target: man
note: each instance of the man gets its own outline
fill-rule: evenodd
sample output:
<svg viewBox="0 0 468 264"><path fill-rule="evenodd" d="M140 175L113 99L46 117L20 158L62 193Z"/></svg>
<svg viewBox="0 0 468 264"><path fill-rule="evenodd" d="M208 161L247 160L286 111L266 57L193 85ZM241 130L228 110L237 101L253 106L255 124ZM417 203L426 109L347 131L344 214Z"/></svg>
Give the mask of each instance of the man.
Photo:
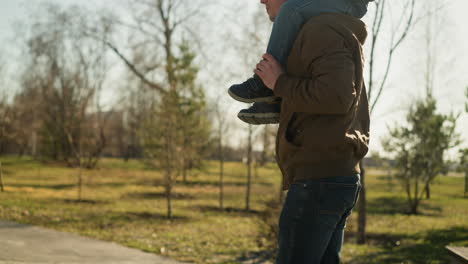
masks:
<svg viewBox="0 0 468 264"><path fill-rule="evenodd" d="M359 18L363 17L367 11L367 0L289 0L284 3L284 1L264 1L268 9L279 10L274 17L270 16L270 20L274 22L267 48L267 53L273 56L282 67L286 67L288 56L303 24L311 18L324 13L337 13L349 15ZM247 103L254 103L250 108L241 110L237 116L246 123L258 125L262 124L279 123L280 109L281 100L275 97L273 92L267 88L260 78L256 74L245 82L231 86L228 91L229 95L236 100Z"/></svg>
<svg viewBox="0 0 468 264"><path fill-rule="evenodd" d="M367 36L366 25L361 21L353 17L339 14L323 14L310 19L302 28L291 50L285 72L272 55L265 54L262 61L258 63L255 72L275 95L282 99L279 127L276 144L277 161L283 175L283 190L289 189L279 221L278 253L277 264L288 264L297 263L318 264L339 263L344 229L346 220L355 204L360 189L359 174L359 163L368 151L369 133L369 115L367 95L363 82L363 57L362 46ZM260 0L265 6L270 17L276 17L284 0Z"/></svg>

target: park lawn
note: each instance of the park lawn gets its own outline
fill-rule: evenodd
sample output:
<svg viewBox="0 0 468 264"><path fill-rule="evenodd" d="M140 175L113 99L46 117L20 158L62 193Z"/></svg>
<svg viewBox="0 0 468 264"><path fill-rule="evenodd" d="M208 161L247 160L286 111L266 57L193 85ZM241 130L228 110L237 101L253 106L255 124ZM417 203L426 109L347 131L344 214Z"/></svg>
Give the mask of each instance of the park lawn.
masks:
<svg viewBox="0 0 468 264"><path fill-rule="evenodd" d="M186 184L180 178L175 189L175 197L173 203L174 220L166 219L166 205L163 187L159 186L163 177L157 172L146 168L142 163L133 160L126 162L115 159L103 159L98 169L84 171L85 185L82 202L77 202L76 169L41 164L28 158L19 159L8 157L2 159L6 191L0 194L0 218L56 229L114 242L184 261L200 263L240 263L240 257L264 250L257 244L261 223L258 217L265 208L265 203L279 196L280 173L273 164L258 170L258 177L253 177L251 211L245 212L245 195L246 169L244 164L227 162L225 170L225 211L218 210L218 167L216 162L207 162L206 168L190 175ZM468 199L463 199L463 177L439 177L432 187L432 199L422 202L420 215L408 215L404 213L406 209L405 197L395 180L391 181L377 170L369 170L367 179L368 189L368 229L369 240L367 245L354 245L354 234L356 227L355 213L349 219L343 255L345 264L393 263L447 263L444 245L468 246Z"/></svg>
<svg viewBox="0 0 468 264"><path fill-rule="evenodd" d="M431 199L422 201L419 215L409 215L405 213L407 209L406 196L402 189L395 180L389 182L389 178L377 171L369 170L368 187L368 216L367 220L368 242L365 246L355 245L352 236L356 227L356 213L348 220L348 236L351 243L347 243L343 250L344 263L349 264L397 263L412 264L419 263L423 264L448 263L446 245L468 246L468 199L463 199L464 181L460 174L456 177L449 177L439 176L431 187Z"/></svg>
<svg viewBox="0 0 468 264"><path fill-rule="evenodd" d="M146 168L138 161L125 162L114 159L103 159L98 169L84 171L85 183L82 202L77 202L77 169L42 165L27 158L19 160L3 157L4 180L6 192L0 194L0 219L7 219L79 234L118 243L180 260L201 263L211 263L232 262L244 252L259 251L256 239L258 232L258 216L267 200L278 195L280 177L277 170L269 167L257 169L259 177L253 177L250 211L245 212L245 198L246 166L239 163L227 163L225 167L225 212L219 211L217 162L208 162L206 168L189 176L187 184L178 179L172 204L174 219L169 221L166 217L167 208L163 188L160 184L162 177L159 173Z"/></svg>

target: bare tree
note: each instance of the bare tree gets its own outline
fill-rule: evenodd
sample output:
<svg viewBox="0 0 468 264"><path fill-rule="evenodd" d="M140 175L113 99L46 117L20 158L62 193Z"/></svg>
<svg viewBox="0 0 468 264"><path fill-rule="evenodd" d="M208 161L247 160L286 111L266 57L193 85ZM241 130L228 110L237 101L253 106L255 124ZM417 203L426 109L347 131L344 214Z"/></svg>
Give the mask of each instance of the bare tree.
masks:
<svg viewBox="0 0 468 264"><path fill-rule="evenodd" d="M8 106L5 99L6 99L4 95L0 89L0 143L0 156L2 153L2 148L3 142L6 136L6 126L8 122L7 120L8 112ZM4 188L3 177L1 161L0 162L0 191L4 193ZM3 82L3 63L0 63L0 88L3 88L4 83Z"/></svg>
<svg viewBox="0 0 468 264"><path fill-rule="evenodd" d="M126 73L127 75L123 84L121 96L122 100L122 110L125 116L124 121L123 142L124 146L124 158L126 161L131 158L141 157L143 154L141 138L140 132L143 128L143 122L157 99L157 98L153 90L140 81L141 80L132 73Z"/></svg>
<svg viewBox="0 0 468 264"><path fill-rule="evenodd" d="M261 166L265 166L268 161L274 156L274 145L276 134L277 127L272 125L266 125L261 129L263 130L261 134L262 149L261 154L259 161L259 165Z"/></svg>
<svg viewBox="0 0 468 264"><path fill-rule="evenodd" d="M29 62L22 76L23 100L18 96L18 102L24 103L32 98L38 98L41 103L26 111L33 113L39 110L40 128L44 132L41 138L41 153L57 160L62 160L71 166L79 166L78 185L78 199L82 200L82 168L92 168L96 165L106 144L104 128L108 115L111 111L104 114L100 106L99 97L108 70L107 59L107 47L89 37L85 29L97 23L85 11L77 7L63 9L53 5L47 5L43 11L51 14L45 19L37 17L31 28L31 34L27 39L27 51ZM104 35L109 34L110 28L100 28L99 34Z"/></svg>
<svg viewBox="0 0 468 264"><path fill-rule="evenodd" d="M219 159L219 205L221 210L225 209L224 208L224 168L225 154L224 156L225 148L225 139L228 132L229 126L227 119L226 112L223 111L221 104L221 98L217 98L215 103L213 101L213 109L214 115L216 122L216 129L217 151L217 156Z"/></svg>
<svg viewBox="0 0 468 264"><path fill-rule="evenodd" d="M10 130L11 124L11 115L12 113L10 104L8 104L8 96L4 93L3 89L5 85L4 80L4 65L0 59L0 89L1 87L0 94L0 155L3 154L6 145L10 137L11 129Z"/></svg>
<svg viewBox="0 0 468 264"><path fill-rule="evenodd" d="M0 191L3 192L4 192L4 188L3 177L3 173L2 169L3 171L1 160L0 162Z"/></svg>
<svg viewBox="0 0 468 264"><path fill-rule="evenodd" d="M2 96L1 94L2 98L0 98L0 144L0 155L1 153L1 147L5 132L5 116L7 111L5 110L6 106L6 104L4 101L3 94ZM4 192L4 188L3 177L1 161L0 162L0 191L3 192ZM2 69L0 67L0 81L1 79L1 71Z"/></svg>
<svg viewBox="0 0 468 264"><path fill-rule="evenodd" d="M25 116L32 116L32 126L36 132L39 124L42 133L40 139L41 154L53 159L64 161L71 166L82 165L88 168L94 167L99 159L105 144L103 129L105 120L99 105L99 95L108 70L107 59L107 48L101 43L89 37L84 30L97 22L84 10L75 6L64 10L54 5L45 5L41 12L50 14L44 20L44 16L34 16L29 35L25 37L25 52L27 60L21 79L22 90L16 101L23 111ZM30 138L35 152L37 137L37 132L22 138ZM104 35L109 34L109 28L100 28L99 34ZM74 154L79 145L81 150L79 157ZM22 107L30 101L31 105L27 107Z"/></svg>
<svg viewBox="0 0 468 264"><path fill-rule="evenodd" d="M5 82L3 78L3 73L4 68L0 65L0 124L0 157L5 151L7 146L12 142L14 142L15 136L15 131L13 126L14 120L14 111L12 105L8 101L9 98L3 93L3 89L5 85ZM0 192L4 192L5 188L3 176L3 165L0 159Z"/></svg>
<svg viewBox="0 0 468 264"><path fill-rule="evenodd" d="M115 24L122 29L128 29L132 32L130 46L132 57L127 56L112 38L95 37L99 39L122 60L131 72L146 86L154 90L154 96L150 108L149 114L144 117L140 133L142 140L142 145L149 164L164 171L164 183L167 205L168 217L172 218L172 206L171 199L174 186L177 176L182 175L186 179L189 170L195 166L203 156L200 152L205 143L204 135L209 126L203 118L204 95L201 87L195 85L195 79L198 69L193 65L194 54L183 39L190 35L190 40L195 39L187 26L199 14L200 6L206 4L199 1L189 3L179 0L135 0L127 2L131 17L129 21L119 20L111 17L103 19L103 23Z"/></svg>
<svg viewBox="0 0 468 264"><path fill-rule="evenodd" d="M368 58L368 71L367 94L370 105L371 115L378 102L386 86L392 65L395 53L407 37L409 33L413 28L416 21L415 16L415 8L416 0L404 0L403 7L399 8L398 15L399 19L397 24L392 27L389 43L384 43L384 50L379 44L384 32L383 27L392 22L389 10L394 4L393 0L390 5L387 0L376 0L372 2L375 4L374 13L371 21L370 48L370 54ZM367 212L365 176L365 167L362 161L360 162L361 174L361 182L362 186L357 205L357 210L358 214L357 221L357 240L358 244L364 244L366 241L366 216ZM382 69L377 61L382 58L386 60ZM380 71L384 75L377 76ZM375 81L378 77L379 81Z"/></svg>
<svg viewBox="0 0 468 264"><path fill-rule="evenodd" d="M384 32L384 25L393 24L392 18L389 14L392 7L387 0L374 0L375 9L371 24L372 24L370 37L371 41L370 46L370 55L368 58L368 73L369 79L367 83L367 88L368 98L371 106L370 111L372 112L379 101L388 79L391 69L395 53L401 46L414 26L418 19L415 19L415 8L416 0L405 0L403 5L398 11L397 18L399 16L398 23L391 28L390 38L388 43L384 43L386 49L381 49L380 43ZM377 64L378 58L385 58L385 64L381 70ZM384 73L378 77L379 72Z"/></svg>
<svg viewBox="0 0 468 264"><path fill-rule="evenodd" d="M247 167L247 174L246 195L246 205L245 210L248 211L250 210L250 201L251 187L252 171L253 151L253 143L252 141L253 137L253 133L254 133L252 125L249 125L248 128L247 152L247 159L246 163Z"/></svg>
<svg viewBox="0 0 468 264"><path fill-rule="evenodd" d="M38 137L40 126L39 110L41 103L41 96L37 89L24 89L15 95L14 96L11 105L12 111L11 124L12 130L12 134L10 138L11 142L15 145L18 150L20 156L26 153L36 157L38 142ZM22 87L27 87L27 84L22 83Z"/></svg>
<svg viewBox="0 0 468 264"><path fill-rule="evenodd" d="M170 91L168 95L164 96L158 104L154 104L149 115L145 117L143 127L141 131L142 143L147 163L156 169L162 169L164 178L163 185L165 189L165 193L167 205L167 218L172 219L172 195L176 180L183 165L181 157L181 148L182 140L180 131L176 127L177 113L178 97L175 91Z"/></svg>
<svg viewBox="0 0 468 264"><path fill-rule="evenodd" d="M203 155L198 155L206 142L203 135L207 135L206 130L209 126L200 113L204 111L204 95L201 87L195 86L195 79L198 70L192 64L194 55L190 46L185 45L183 40L197 41L198 35L190 30L190 25L210 1L158 0L132 0L127 2L131 17L129 21L119 20L114 18L104 19L105 23L116 24L122 29L128 29L131 33L130 49L132 53L132 58L126 55L112 38L100 38L110 50L116 54L125 64L132 73L146 86L154 90L155 96L151 114L155 116L146 116L142 130L144 152L154 167L163 169L165 176L164 184L168 208L168 217L172 218L171 194L178 175L181 174L186 181L188 171L199 163Z"/></svg>
<svg viewBox="0 0 468 264"><path fill-rule="evenodd" d="M246 73L250 74L255 66L261 59L262 54L265 53L266 41L268 40L267 35L271 25L263 10L259 5L255 11L251 15L251 19L239 21L233 20L236 25L241 29L242 35L238 36L233 35L229 36L233 43L237 43L234 46L235 50L238 54L239 61L245 70L233 74L239 77L247 77L240 73ZM255 135L259 127L254 128L251 124L247 128L248 130L246 152L247 177L246 188L246 204L245 209L250 211L250 200L252 176L253 150ZM238 8L243 8L243 5Z"/></svg>
<svg viewBox="0 0 468 264"><path fill-rule="evenodd" d="M464 178L465 182L464 187L464 198L468 198L468 148L465 148L460 150L460 162L458 168L459 171L463 173L464 173Z"/></svg>
<svg viewBox="0 0 468 264"><path fill-rule="evenodd" d="M445 0L439 1L429 0L424 4L425 12L425 16L423 21L425 26L424 37L425 50L424 55L425 66L424 73L424 82L426 97L432 98L438 81L443 78L450 78L448 74L440 74L444 69L440 67L442 63L450 63L453 59L448 57L446 52L441 56L439 48L446 45L444 35L444 27L447 23L448 18L444 8L447 3ZM430 186L436 175L433 175L433 178L429 179L425 187L426 199L430 199Z"/></svg>
<svg viewBox="0 0 468 264"><path fill-rule="evenodd" d="M82 201L83 178L82 169L82 146L81 142L78 142L78 144L75 143L73 139L74 138L70 130L67 128L65 131L68 141L71 147L73 153L78 162L78 170L79 168L77 180L78 192L78 201Z"/></svg>
<svg viewBox="0 0 468 264"><path fill-rule="evenodd" d="M172 90L176 89L176 85L174 73L174 60L177 46L182 42L182 35L187 36L191 36L195 42L198 37L195 33L190 31L190 23L198 16L205 6L211 4L210 1L199 1L187 2L183 0L128 0L127 2L131 17L130 21L120 20L112 16L103 18L102 23L109 25L118 25L125 29L131 31L131 39L135 40L129 44L135 58L130 58L121 51L121 49L111 37L93 36L104 42L125 64L142 82L156 91L160 94L165 94Z"/></svg>
<svg viewBox="0 0 468 264"><path fill-rule="evenodd" d="M468 198L468 148L465 148L460 150L460 161L459 170L465 174L465 180L464 197L467 198ZM465 105L465 112L468 113L468 87L466 87L465 92L465 96L466 100Z"/></svg>
<svg viewBox="0 0 468 264"><path fill-rule="evenodd" d="M5 146L7 143L10 137L11 131L11 106L7 104L6 98L0 98L1 99L0 104L0 154L4 153Z"/></svg>

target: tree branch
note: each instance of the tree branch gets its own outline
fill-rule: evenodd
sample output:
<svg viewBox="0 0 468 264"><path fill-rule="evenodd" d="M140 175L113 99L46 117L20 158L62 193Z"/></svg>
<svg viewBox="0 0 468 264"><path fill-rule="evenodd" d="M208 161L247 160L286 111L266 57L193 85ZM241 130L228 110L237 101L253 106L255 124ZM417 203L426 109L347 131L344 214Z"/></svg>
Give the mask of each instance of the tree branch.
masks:
<svg viewBox="0 0 468 264"><path fill-rule="evenodd" d="M130 62L116 47L109 42L108 41L104 41L105 43L119 58L124 61L124 62L133 73L144 83L162 94L166 94L167 92L162 86L151 81L146 78L140 71L136 69L135 65Z"/></svg>

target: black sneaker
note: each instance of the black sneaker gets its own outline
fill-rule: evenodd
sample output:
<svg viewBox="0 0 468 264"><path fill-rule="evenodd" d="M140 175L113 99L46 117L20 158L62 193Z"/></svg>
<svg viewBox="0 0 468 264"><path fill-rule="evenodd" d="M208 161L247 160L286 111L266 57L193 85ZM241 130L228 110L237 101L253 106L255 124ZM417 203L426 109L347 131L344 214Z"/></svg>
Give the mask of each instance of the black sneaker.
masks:
<svg viewBox="0 0 468 264"><path fill-rule="evenodd" d="M271 124L275 124L279 123L280 109L280 102L277 101L272 103L265 103L261 102L253 104L250 108L241 110L238 114L238 118L246 123L254 125Z"/></svg>
<svg viewBox="0 0 468 264"><path fill-rule="evenodd" d="M229 95L234 99L238 101L246 103L261 102L273 102L276 98L272 90L266 87L258 75L254 75L254 77L250 78L246 81L241 84L232 85L228 91Z"/></svg>

